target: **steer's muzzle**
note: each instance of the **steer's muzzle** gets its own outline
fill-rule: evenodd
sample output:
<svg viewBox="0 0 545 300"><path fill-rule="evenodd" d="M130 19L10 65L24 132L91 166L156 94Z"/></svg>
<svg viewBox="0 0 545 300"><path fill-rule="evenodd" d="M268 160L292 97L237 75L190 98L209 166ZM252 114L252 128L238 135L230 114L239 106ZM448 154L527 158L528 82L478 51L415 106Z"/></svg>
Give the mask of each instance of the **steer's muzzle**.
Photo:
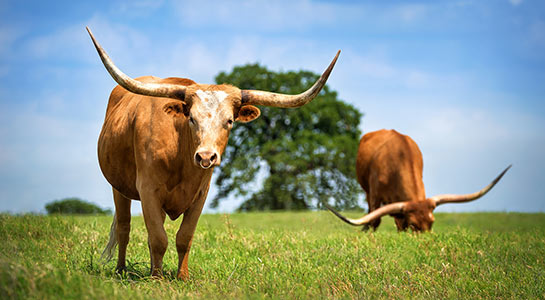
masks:
<svg viewBox="0 0 545 300"><path fill-rule="evenodd" d="M217 153L208 151L199 151L201 152L196 152L194 159L196 164L204 169L207 169L215 165L215 164L219 164L219 160L218 159L219 157Z"/></svg>

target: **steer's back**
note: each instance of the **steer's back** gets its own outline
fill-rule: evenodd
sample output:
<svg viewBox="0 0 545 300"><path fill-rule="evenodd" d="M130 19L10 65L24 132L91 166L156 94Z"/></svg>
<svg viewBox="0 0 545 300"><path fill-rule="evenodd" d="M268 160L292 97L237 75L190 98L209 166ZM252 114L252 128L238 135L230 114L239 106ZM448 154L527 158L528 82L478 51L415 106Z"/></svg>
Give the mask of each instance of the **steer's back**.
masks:
<svg viewBox="0 0 545 300"><path fill-rule="evenodd" d="M367 199L373 201L379 201L384 204L402 201L421 199L425 199L425 193L422 178L422 174L423 164L421 152L415 142L408 136L401 134L394 130L383 130L367 133L361 138L357 156L356 169L358 181L367 194Z"/></svg>
<svg viewBox="0 0 545 300"><path fill-rule="evenodd" d="M138 152L147 147L139 147L135 143L150 137L153 131L160 131L161 135L165 134L163 128L154 128L161 124L161 118L167 117L162 108L164 103L176 100L165 98L156 98L134 94L117 85L111 93L109 100L104 123L98 141L98 158L101 169L105 177L112 186L127 197L133 199L140 199L136 188L137 168L137 156L146 155ZM162 79L151 76L144 76L136 79L143 82L162 82L176 84L189 85L195 83L189 79L173 78ZM174 132L174 128L169 128Z"/></svg>

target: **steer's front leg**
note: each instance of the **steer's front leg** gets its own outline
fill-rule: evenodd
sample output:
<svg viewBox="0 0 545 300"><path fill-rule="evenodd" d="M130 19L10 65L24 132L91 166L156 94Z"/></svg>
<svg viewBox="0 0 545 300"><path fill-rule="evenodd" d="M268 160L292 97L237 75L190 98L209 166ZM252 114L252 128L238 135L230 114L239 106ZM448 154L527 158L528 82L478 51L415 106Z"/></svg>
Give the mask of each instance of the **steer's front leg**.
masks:
<svg viewBox="0 0 545 300"><path fill-rule="evenodd" d="M205 202L207 192L204 192L184 214L182 222L176 236L176 245L179 259L177 277L178 279L185 280L189 279L188 262L188 258L193 236Z"/></svg>
<svg viewBox="0 0 545 300"><path fill-rule="evenodd" d="M141 204L142 202L142 209L148 234L148 243L150 251L151 261L151 275L155 277L162 277L162 267L163 257L167 249L168 241L164 226L165 214L158 199L152 198L142 197Z"/></svg>

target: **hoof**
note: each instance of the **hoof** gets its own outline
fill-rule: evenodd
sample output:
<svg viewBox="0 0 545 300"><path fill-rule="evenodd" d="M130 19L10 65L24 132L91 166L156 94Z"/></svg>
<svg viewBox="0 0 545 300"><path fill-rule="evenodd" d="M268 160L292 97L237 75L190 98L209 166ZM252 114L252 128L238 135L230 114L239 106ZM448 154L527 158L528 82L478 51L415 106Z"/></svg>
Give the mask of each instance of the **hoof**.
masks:
<svg viewBox="0 0 545 300"><path fill-rule="evenodd" d="M189 273L187 272L178 272L177 277L178 280L186 281L189 280Z"/></svg>
<svg viewBox="0 0 545 300"><path fill-rule="evenodd" d="M155 279L161 279L163 278L163 274L162 270L155 270L151 272L151 277Z"/></svg>

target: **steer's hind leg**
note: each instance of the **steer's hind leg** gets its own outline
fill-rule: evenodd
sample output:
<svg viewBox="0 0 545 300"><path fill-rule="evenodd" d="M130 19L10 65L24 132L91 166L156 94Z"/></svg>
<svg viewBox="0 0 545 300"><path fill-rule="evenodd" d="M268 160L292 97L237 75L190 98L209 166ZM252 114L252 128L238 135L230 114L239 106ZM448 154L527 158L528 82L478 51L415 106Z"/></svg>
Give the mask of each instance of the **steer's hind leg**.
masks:
<svg viewBox="0 0 545 300"><path fill-rule="evenodd" d="M127 198L114 188L113 189L113 195L115 206L115 212L116 224L115 232L117 239L119 248L118 249L118 259L117 263L116 272L122 272L126 270L126 251L129 240L130 230L131 213L130 209L131 205L131 199Z"/></svg>

